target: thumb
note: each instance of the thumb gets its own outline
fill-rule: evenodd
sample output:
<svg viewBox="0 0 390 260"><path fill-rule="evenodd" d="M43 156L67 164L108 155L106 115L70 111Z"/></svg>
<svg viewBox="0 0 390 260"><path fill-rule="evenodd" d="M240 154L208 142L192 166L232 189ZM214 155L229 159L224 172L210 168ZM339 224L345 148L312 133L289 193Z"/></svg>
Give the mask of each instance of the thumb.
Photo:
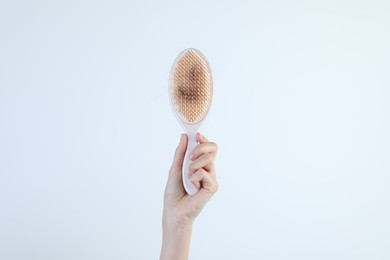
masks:
<svg viewBox="0 0 390 260"><path fill-rule="evenodd" d="M180 175L182 171L183 161L185 156L185 152L186 152L188 138L186 134L182 134L180 138L180 142L177 148L176 149L173 160L171 168L171 172L174 173L180 172Z"/></svg>

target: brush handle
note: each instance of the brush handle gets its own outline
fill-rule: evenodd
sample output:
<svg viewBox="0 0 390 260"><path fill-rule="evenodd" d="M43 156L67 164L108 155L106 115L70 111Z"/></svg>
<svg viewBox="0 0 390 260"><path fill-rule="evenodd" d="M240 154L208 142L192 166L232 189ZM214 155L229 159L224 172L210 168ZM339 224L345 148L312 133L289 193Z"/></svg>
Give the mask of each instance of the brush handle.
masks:
<svg viewBox="0 0 390 260"><path fill-rule="evenodd" d="M196 132L194 133L188 133L188 142L186 151L184 159L182 172L183 174L183 185L187 193L192 196L192 195L196 194L199 190L189 179L189 174L188 176L189 170L189 166L192 161L189 158L190 154L197 144L198 144L196 140Z"/></svg>

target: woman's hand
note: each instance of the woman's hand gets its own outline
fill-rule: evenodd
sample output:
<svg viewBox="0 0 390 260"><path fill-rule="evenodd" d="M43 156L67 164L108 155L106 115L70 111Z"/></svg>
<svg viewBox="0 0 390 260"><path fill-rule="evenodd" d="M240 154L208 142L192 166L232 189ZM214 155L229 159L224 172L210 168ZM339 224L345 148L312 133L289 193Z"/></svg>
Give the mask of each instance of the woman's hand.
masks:
<svg viewBox="0 0 390 260"><path fill-rule="evenodd" d="M190 160L192 161L189 166L189 171L190 179L195 186L199 188L199 192L192 196L188 195L183 187L182 178L182 168L188 140L186 135L182 133L179 145L176 149L172 165L170 169L164 197L163 228L163 244L160 259L188 259L189 244L190 240L193 222L204 206L207 202L218 189L218 185L215 172L214 162L217 151L217 146L214 142L209 142L205 137L197 133L196 138L199 143L190 154Z"/></svg>
<svg viewBox="0 0 390 260"><path fill-rule="evenodd" d="M190 160L192 161L189 166L189 171L190 179L194 185L200 189L198 193L193 196L188 195L183 187L182 178L182 173L183 161L185 154L187 143L187 136L182 134L179 145L176 150L172 166L170 170L168 180L165 191L164 202L164 212L167 218L165 218L167 227L172 229L174 228L191 225L195 218L200 212L203 207L206 203L217 190L218 186L214 166L214 161L217 150L217 144L208 141L204 136L197 133L196 138L199 143L190 154Z"/></svg>

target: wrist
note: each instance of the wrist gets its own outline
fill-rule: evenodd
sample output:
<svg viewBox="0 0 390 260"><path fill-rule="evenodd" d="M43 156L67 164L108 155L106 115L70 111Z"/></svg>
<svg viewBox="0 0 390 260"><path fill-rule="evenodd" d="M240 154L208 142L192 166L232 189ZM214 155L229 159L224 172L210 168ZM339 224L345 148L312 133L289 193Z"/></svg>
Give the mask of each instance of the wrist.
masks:
<svg viewBox="0 0 390 260"><path fill-rule="evenodd" d="M178 214L173 211L167 210L164 209L162 221L162 225L164 234L168 235L172 235L179 234L184 232L188 233L188 232L192 231L193 221L193 219L189 218L189 217Z"/></svg>
<svg viewBox="0 0 390 260"><path fill-rule="evenodd" d="M163 240L169 243L173 243L175 244L179 242L183 242L187 240L189 242L191 238L192 234L192 226L187 226L185 227L177 227L176 229L172 229L165 227L163 227Z"/></svg>
<svg viewBox="0 0 390 260"><path fill-rule="evenodd" d="M170 260L174 259L179 260L188 260L189 250L192 231L192 223L185 221L170 219L171 215L164 211L163 218L163 235L162 248L160 258L160 260Z"/></svg>

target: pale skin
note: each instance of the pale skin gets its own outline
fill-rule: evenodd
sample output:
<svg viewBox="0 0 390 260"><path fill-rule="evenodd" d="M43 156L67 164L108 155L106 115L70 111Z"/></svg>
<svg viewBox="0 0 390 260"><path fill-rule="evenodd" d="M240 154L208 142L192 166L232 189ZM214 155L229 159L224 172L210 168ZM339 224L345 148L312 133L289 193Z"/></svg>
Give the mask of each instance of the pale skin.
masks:
<svg viewBox="0 0 390 260"><path fill-rule="evenodd" d="M188 195L184 189L182 182L182 166L187 144L187 135L183 134L181 136L179 145L176 149L172 165L170 169L164 196L164 206L162 223L163 229L163 237L160 260L188 260L192 228L193 222L204 206L217 190L218 188L214 164L217 148L216 144L207 140L208 139L197 132L196 138L199 143L191 153L191 161L189 171L190 179L194 185L201 190L193 196Z"/></svg>

